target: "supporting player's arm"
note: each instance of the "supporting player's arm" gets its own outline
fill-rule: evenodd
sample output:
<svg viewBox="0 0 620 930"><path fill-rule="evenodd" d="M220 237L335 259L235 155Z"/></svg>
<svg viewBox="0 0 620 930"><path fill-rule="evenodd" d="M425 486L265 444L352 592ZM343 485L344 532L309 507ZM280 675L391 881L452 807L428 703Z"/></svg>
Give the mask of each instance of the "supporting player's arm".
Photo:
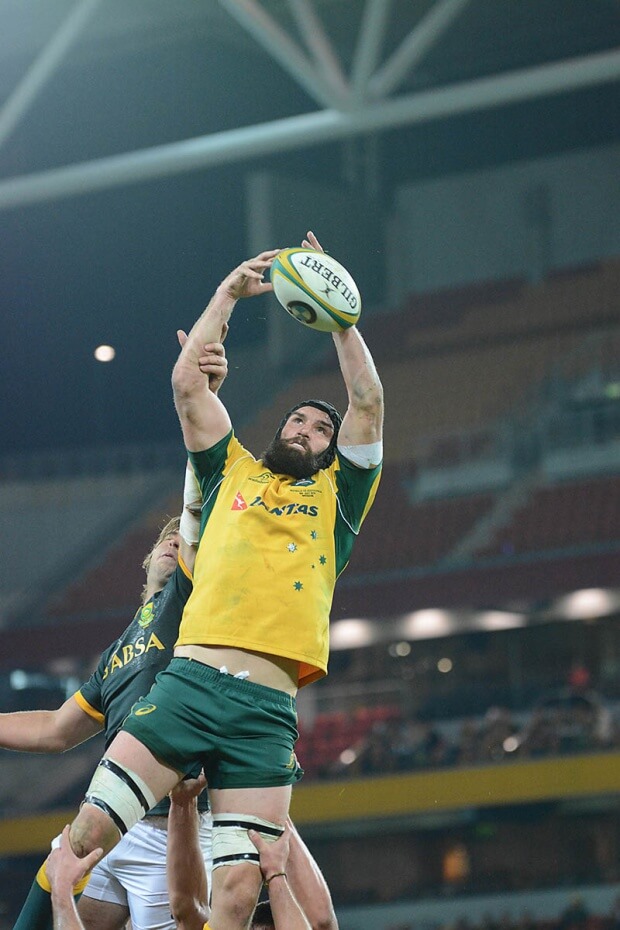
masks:
<svg viewBox="0 0 620 930"><path fill-rule="evenodd" d="M271 284L263 281L263 276L270 266L278 250L272 250L261 254L241 264L222 281L204 312L194 325L183 344L181 352L173 370L172 381L176 408L180 419L186 446L191 451L199 451L210 448L227 434L231 427L227 411L214 392L210 390L200 366L200 360L204 355L204 346L219 342L225 332L231 315L236 303L240 298L258 295L272 290Z"/></svg>
<svg viewBox="0 0 620 930"><path fill-rule="evenodd" d="M200 534L200 516L202 504L202 495L199 483L192 469L191 463L187 461L183 499L183 509L180 522L180 531L181 541L179 554L189 571L193 573L197 546ZM204 345L197 363L200 371L207 380L209 391L216 396L228 374L228 365L223 342ZM189 337L180 330L177 335L182 349ZM221 338L224 339L228 328L226 323L222 330Z"/></svg>
<svg viewBox="0 0 620 930"><path fill-rule="evenodd" d="M168 818L167 841L167 870L170 910L179 930L201 930L209 917L207 879L199 843L199 816L197 806L197 798L206 783L203 775L197 779L186 779L178 783L170 794L171 804Z"/></svg>
<svg viewBox="0 0 620 930"><path fill-rule="evenodd" d="M28 752L41 752L58 753L73 748L101 731L102 723L85 712L78 704L72 696L57 710L35 710L0 714L0 748Z"/></svg>
<svg viewBox="0 0 620 930"><path fill-rule="evenodd" d="M316 862L289 817L290 842L289 855L286 869L291 889L313 930L338 930L338 924L328 886Z"/></svg>
<svg viewBox="0 0 620 930"><path fill-rule="evenodd" d="M52 850L47 861L47 876L50 882L54 930L84 930L84 926L77 912L72 888L92 869L104 852L100 847L83 858L79 858L73 853L69 840L69 826L66 826L62 834L59 847Z"/></svg>
<svg viewBox="0 0 620 930"><path fill-rule="evenodd" d="M249 830L249 836L259 853L261 872L268 889L275 930L312 930L311 925L294 894L288 879L288 868L291 833L288 821L283 834L274 842L267 842L257 831Z"/></svg>

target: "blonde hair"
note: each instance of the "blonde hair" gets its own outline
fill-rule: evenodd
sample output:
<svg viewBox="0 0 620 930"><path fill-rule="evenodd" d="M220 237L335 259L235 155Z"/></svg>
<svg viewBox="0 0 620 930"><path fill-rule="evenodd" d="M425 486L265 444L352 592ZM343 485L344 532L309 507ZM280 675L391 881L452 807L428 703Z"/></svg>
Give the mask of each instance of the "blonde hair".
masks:
<svg viewBox="0 0 620 930"><path fill-rule="evenodd" d="M179 533L180 516L176 516L168 521L162 528L156 540L150 550L145 557L142 564L143 569L148 573L154 551L164 539L171 535ZM142 593L142 602L144 603L147 587L145 582Z"/></svg>

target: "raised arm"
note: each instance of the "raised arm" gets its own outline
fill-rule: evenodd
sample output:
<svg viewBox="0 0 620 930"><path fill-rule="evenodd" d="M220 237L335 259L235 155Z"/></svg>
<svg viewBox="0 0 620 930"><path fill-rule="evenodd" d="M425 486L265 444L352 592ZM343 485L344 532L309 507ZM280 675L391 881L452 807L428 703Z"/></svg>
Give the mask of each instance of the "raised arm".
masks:
<svg viewBox="0 0 620 930"><path fill-rule="evenodd" d="M275 930L312 930L311 926L294 894L288 879L288 868L291 833L288 821L283 834L274 842L267 842L257 831L249 830L249 836L259 852L261 873L267 886Z"/></svg>
<svg viewBox="0 0 620 930"><path fill-rule="evenodd" d="M210 448L227 434L231 427L229 416L224 406L214 392L209 390L209 384L199 366L205 345L218 342L225 332L234 307L240 298L255 296L272 290L272 284L263 281L263 276L270 266L278 250L272 250L263 253L243 263L231 272L218 287L207 307L188 335L173 371L172 380L175 403L182 427L186 448L190 451L200 451Z"/></svg>
<svg viewBox="0 0 620 930"><path fill-rule="evenodd" d="M383 390L371 355L356 327L351 327L333 335L340 366L348 396L348 405L338 437L338 447L377 443L382 440L383 422Z"/></svg>
<svg viewBox="0 0 620 930"><path fill-rule="evenodd" d="M93 736L102 729L102 723L89 715L79 705L72 696L57 710L35 710L0 714L0 748L27 752L44 753L58 753L72 748Z"/></svg>
<svg viewBox="0 0 620 930"><path fill-rule="evenodd" d="M328 886L316 862L289 817L290 843L289 856L286 868L291 889L313 930L338 930L338 924Z"/></svg>
<svg viewBox="0 0 620 930"><path fill-rule="evenodd" d="M348 396L348 406L339 432L338 447L378 443L382 440L383 422L383 389L372 356L361 335L355 326L332 334ZM322 246L313 232L309 231L301 245L323 252Z"/></svg>
<svg viewBox="0 0 620 930"><path fill-rule="evenodd" d="M199 843L199 816L197 806L197 798L206 783L202 775L199 779L186 779L180 782L170 794L171 805L168 817L167 842L167 870L170 910L179 930L201 930L209 917L207 879Z"/></svg>
<svg viewBox="0 0 620 930"><path fill-rule="evenodd" d="M200 533L200 519L202 503L202 495L199 483L194 474L189 460L186 469L183 498L183 510L180 523L180 543L179 554L189 571L193 573L195 559ZM208 383L209 392L217 395L228 374L228 366L223 342L207 344L202 347L202 353L198 360L198 366L203 377ZM188 336L180 330L177 334L181 348L185 345ZM223 328L221 338L224 339L228 328L226 324Z"/></svg>

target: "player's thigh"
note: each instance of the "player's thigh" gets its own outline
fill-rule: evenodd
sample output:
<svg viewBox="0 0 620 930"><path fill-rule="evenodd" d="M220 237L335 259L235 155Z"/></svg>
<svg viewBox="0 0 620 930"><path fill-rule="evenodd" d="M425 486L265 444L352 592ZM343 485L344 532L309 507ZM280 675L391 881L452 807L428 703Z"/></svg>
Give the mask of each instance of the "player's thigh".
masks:
<svg viewBox="0 0 620 930"><path fill-rule="evenodd" d="M212 877L211 913L209 925L215 927L223 926L240 930L247 928L258 899L263 882L262 876L258 863L240 861L235 864L214 869Z"/></svg>
<svg viewBox="0 0 620 930"><path fill-rule="evenodd" d="M271 787L235 788L209 789L209 794L213 816L216 818L218 814L248 814L284 826L289 810L292 787L291 784Z"/></svg>
<svg viewBox="0 0 620 930"><path fill-rule="evenodd" d="M71 827L71 845L78 855L83 856L99 846L107 853L119 842L119 833L123 835L151 808L168 793L180 779L180 773L158 760L149 749L130 734L121 731L113 741L101 762L97 767L87 790L87 802L81 808Z"/></svg>
<svg viewBox="0 0 620 930"><path fill-rule="evenodd" d="M124 930L129 914L129 910L127 906L82 895L78 903L78 912L86 930Z"/></svg>
<svg viewBox="0 0 620 930"><path fill-rule="evenodd" d="M253 829L262 834L266 841L274 841L282 833L287 817L291 791L290 785L277 787L218 789L211 794L213 817L213 901L215 902L217 889L235 884L251 865L250 874L254 877L249 884L254 885L254 879L260 880L259 854L248 834L249 829Z"/></svg>
<svg viewBox="0 0 620 930"><path fill-rule="evenodd" d="M126 891L134 930L174 930L175 924L171 917L170 910L166 868L167 831L164 818L147 818L138 824L126 835L127 844L123 861L119 862L115 870Z"/></svg>
<svg viewBox="0 0 620 930"><path fill-rule="evenodd" d="M138 775L144 780L157 800L163 798L177 783L180 779L181 775L174 769L160 761L147 747L132 735L124 731L120 731L110 745L105 756L123 766Z"/></svg>
<svg viewBox="0 0 620 930"><path fill-rule="evenodd" d="M167 821L165 817L147 818L133 826L106 859L97 865L83 896L97 899L94 903L110 902L125 903L120 923L114 925L114 929L123 927L129 913L131 917L133 930L174 930L175 924L171 916L166 871ZM101 930L98 925L91 930Z"/></svg>
<svg viewBox="0 0 620 930"><path fill-rule="evenodd" d="M290 784L274 787L228 788L210 790L210 796L214 823L212 889L212 925L218 927L220 919L225 927L246 927L257 901L262 883L257 851L249 838L247 830L251 827L264 834L265 838L273 840L284 826L287 817L291 793Z"/></svg>

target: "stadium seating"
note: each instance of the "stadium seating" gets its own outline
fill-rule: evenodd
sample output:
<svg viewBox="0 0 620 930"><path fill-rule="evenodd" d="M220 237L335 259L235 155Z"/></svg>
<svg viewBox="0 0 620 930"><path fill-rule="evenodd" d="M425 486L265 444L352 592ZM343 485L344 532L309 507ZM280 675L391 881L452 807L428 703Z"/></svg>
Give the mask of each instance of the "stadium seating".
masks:
<svg viewBox="0 0 620 930"><path fill-rule="evenodd" d="M170 471L148 472L55 478L32 481L9 481L0 485L0 510L4 525L11 528L11 544L8 548L0 588L0 609L4 605L4 617L0 612L0 625L10 626L20 616L20 624L41 616L41 601L46 601L52 592L63 590L71 578L84 572L88 566L101 560L108 547L119 533L124 534L137 516L140 521L155 500L170 492L171 480ZM96 576L94 583L89 586L89 603L97 602L99 589ZM25 621L23 615L28 605L36 605ZM111 583L109 591L113 593L115 585ZM81 601L77 606L81 610L85 605Z"/></svg>
<svg viewBox="0 0 620 930"><path fill-rule="evenodd" d="M460 458L464 443L470 455L487 455L493 450L495 418L544 382L562 361L566 373L582 374L583 352L577 351L585 330L607 325L614 312L614 295L620 282L620 260L558 274L534 288L519 281L491 283L412 298L396 313L366 314L363 328L377 358L386 392L386 463L377 499L357 543L343 584L356 576L369 582L387 572L412 572L442 566L459 543L492 512L502 490L446 496L435 501L411 501L408 487L417 468L438 468ZM91 628L94 643L104 645L133 610L144 580L140 564L166 514L174 513L179 505L175 495L148 507L144 516L117 537L100 541L98 557L93 555L89 569L55 591L32 622L54 622L54 636L49 644L52 656L68 642L81 650ZM598 478L547 487L540 480L532 496L474 552L470 574L490 559L509 559L513 554L560 549L574 561L578 547L616 541L613 513L618 491L613 478ZM330 368L291 382L239 435L256 452L270 440L282 412L303 396L328 396L345 406L344 389L332 361ZM465 583L453 574L434 585L445 598L460 597L450 589ZM513 594L532 582L532 573L515 564ZM615 353L605 357L606 340L598 340L596 363L611 370L616 363ZM121 478L114 498L129 499L137 488ZM489 576L476 582L481 593L501 579ZM92 504L83 499L85 509L95 511L102 498L95 488ZM1 591L1 602L15 604L16 591ZM384 598L386 608L403 600L404 592ZM501 585L508 591L512 581L502 575Z"/></svg>
<svg viewBox="0 0 620 930"><path fill-rule="evenodd" d="M490 507L493 499L490 494L479 494L450 499L417 503L411 503L404 485L402 468L388 464L384 468L377 498L366 519L363 531L356 543L348 571L356 573L379 573L386 570L402 569L433 564L445 557L456 543Z"/></svg>
<svg viewBox="0 0 620 930"><path fill-rule="evenodd" d="M620 511L620 474L571 481L537 488L524 505L516 511L509 525L497 528L491 543L477 554L482 556L497 555L511 555L520 553L562 549L569 550L575 547L586 548L593 545L620 541L620 527L617 516Z"/></svg>
<svg viewBox="0 0 620 930"><path fill-rule="evenodd" d="M534 287L515 280L411 297L404 307L392 313L366 311L361 327L377 361L386 395L385 449L387 462L409 463L428 449L430 436L438 439L456 430L480 430L501 416L519 411L536 399L544 384L560 374L567 379L579 377L594 360L581 350L585 335L604 331L617 323L616 295L620 284L620 260L559 274ZM328 397L342 407L347 403L334 357L321 353L318 371L301 376L284 388L258 415L254 423L245 425L240 438L253 450L261 450L271 438L282 413L303 397ZM605 364L603 342L595 361Z"/></svg>
<svg viewBox="0 0 620 930"><path fill-rule="evenodd" d="M54 618L79 616L83 619L107 611L128 609L133 613L138 602L144 581L144 571L141 566L143 559L152 546L160 529L169 518L177 514L180 508L180 493L172 495L166 495L155 508L149 509L137 523L120 535L119 539L104 552L103 558L94 564L91 569L49 600L48 615Z"/></svg>

